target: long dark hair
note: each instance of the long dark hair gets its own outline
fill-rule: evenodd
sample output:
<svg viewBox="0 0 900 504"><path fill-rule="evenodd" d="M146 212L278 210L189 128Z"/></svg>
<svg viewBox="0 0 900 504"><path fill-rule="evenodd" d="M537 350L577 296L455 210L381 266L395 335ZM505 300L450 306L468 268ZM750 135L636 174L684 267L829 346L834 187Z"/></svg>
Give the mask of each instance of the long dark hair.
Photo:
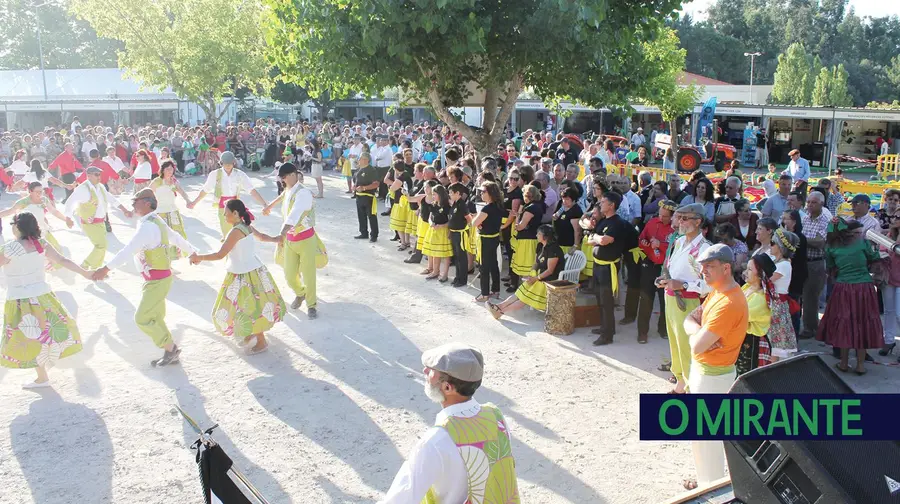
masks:
<svg viewBox="0 0 900 504"><path fill-rule="evenodd" d="M41 236L41 230L37 220L31 212L19 212L13 219L12 223L18 230L20 235L20 239L25 240L38 240Z"/></svg>
<svg viewBox="0 0 900 504"><path fill-rule="evenodd" d="M450 207L449 195L447 189L439 184L433 188L433 193L437 196L438 202L437 206L444 207Z"/></svg>
<svg viewBox="0 0 900 504"><path fill-rule="evenodd" d="M547 241L548 246L557 243L557 238L556 234L552 225L548 224L542 224L537 228L537 233L543 235Z"/></svg>
<svg viewBox="0 0 900 504"><path fill-rule="evenodd" d="M499 186L496 182L492 181L487 181L482 184L482 190L488 194L490 198L492 204L502 207L504 206L503 194Z"/></svg>
<svg viewBox="0 0 900 504"><path fill-rule="evenodd" d="M34 173L38 180L42 179L45 172L41 161L37 159L33 159L30 163L30 167L32 172Z"/></svg>
<svg viewBox="0 0 900 504"><path fill-rule="evenodd" d="M698 192L696 188L702 184L706 187L704 194L704 204L715 200L715 189L712 182L706 178L702 178L697 181L694 194L694 201L698 203L697 198Z"/></svg>
<svg viewBox="0 0 900 504"><path fill-rule="evenodd" d="M754 263L760 280L762 289L766 296L767 304L771 304L774 299L779 299L770 277L776 272L776 266L771 257L767 254L757 254L749 259Z"/></svg>
<svg viewBox="0 0 900 504"><path fill-rule="evenodd" d="M249 226L251 223L251 218L249 213L244 203L239 199L231 199L226 204L226 209L233 212L237 212L240 217L245 225Z"/></svg>

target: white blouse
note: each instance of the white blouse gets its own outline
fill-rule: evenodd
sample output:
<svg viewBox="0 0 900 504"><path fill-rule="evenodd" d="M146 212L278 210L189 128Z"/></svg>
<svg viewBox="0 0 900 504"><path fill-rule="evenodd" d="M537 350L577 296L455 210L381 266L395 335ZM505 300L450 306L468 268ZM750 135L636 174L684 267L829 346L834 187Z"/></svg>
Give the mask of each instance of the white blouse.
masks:
<svg viewBox="0 0 900 504"><path fill-rule="evenodd" d="M782 260L776 263L776 273L780 273L782 277L773 282L774 287L777 294L788 294L789 287L791 282L792 274L792 263L788 260Z"/></svg>
<svg viewBox="0 0 900 504"><path fill-rule="evenodd" d="M251 233L238 241L228 254L227 269L228 273L243 274L255 270L261 267L262 263L257 255L257 248L255 240Z"/></svg>
<svg viewBox="0 0 900 504"><path fill-rule="evenodd" d="M154 190L157 200L157 213L169 213L178 210L176 203L176 185L174 184L170 185L163 182Z"/></svg>
<svg viewBox="0 0 900 504"><path fill-rule="evenodd" d="M20 241L9 241L2 246L2 253L9 261L2 268L7 283L7 300L13 300L33 298L51 292L51 287L46 281L45 271L47 259L44 254L34 251L28 252Z"/></svg>
<svg viewBox="0 0 900 504"><path fill-rule="evenodd" d="M138 164L135 170L133 177L138 180L147 180L151 179L152 175L152 167L150 163L145 161Z"/></svg>

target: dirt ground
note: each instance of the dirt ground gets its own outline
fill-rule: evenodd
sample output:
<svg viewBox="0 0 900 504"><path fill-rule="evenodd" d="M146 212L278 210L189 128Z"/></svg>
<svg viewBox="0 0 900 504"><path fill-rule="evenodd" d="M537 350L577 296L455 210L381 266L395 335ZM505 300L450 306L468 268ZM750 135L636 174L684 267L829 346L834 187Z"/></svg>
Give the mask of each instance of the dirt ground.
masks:
<svg viewBox="0 0 900 504"><path fill-rule="evenodd" d="M328 248L330 263L318 276L319 319L308 321L304 305L271 331L270 352L246 358L233 344L215 333L209 314L224 273L224 263L177 264L177 279L169 298L167 321L183 351L180 366L153 370L148 363L160 353L132 322L142 283L133 267L115 272L106 283L93 285L83 279L51 280L59 297L77 318L86 349L51 371L55 389L39 393L21 390L21 384L33 378L33 371L0 370L0 440L0 503L186 503L202 501L191 445L196 438L172 407L177 403L204 427L219 423L215 438L271 503L325 503L372 502L384 495L405 455L441 408L423 395L420 355L424 349L455 339L481 347L486 361L485 380L475 398L497 404L509 418L523 503L655 503L679 493L681 480L693 472L688 443L640 442L638 428L638 396L644 392L665 392L669 386L655 366L668 357L667 341L653 336L647 345L637 345L635 325L620 328L614 345L595 348L588 329L560 338L544 334L542 316L530 310L498 323L472 300L476 290L426 282L389 240L388 218L380 218L382 237L377 244L352 239L357 229L354 201L347 197L343 180L326 177L326 199L317 201L317 228ZM204 252L218 249L219 232L210 200L185 213L190 242ZM847 378L863 391L895 388L899 369L873 365L868 376ZM90 249L85 236L52 222L69 255L80 261ZM111 251L119 250L135 226L115 210ZM251 202L258 229L275 233L280 227L280 214L262 217L258 204ZM254 182L267 199L275 197L275 180L254 176ZM287 301L292 301L280 268L270 266ZM260 244L260 257L271 266L274 247ZM191 195L200 189L200 177L181 181ZM15 198L3 194L0 207L8 207Z"/></svg>

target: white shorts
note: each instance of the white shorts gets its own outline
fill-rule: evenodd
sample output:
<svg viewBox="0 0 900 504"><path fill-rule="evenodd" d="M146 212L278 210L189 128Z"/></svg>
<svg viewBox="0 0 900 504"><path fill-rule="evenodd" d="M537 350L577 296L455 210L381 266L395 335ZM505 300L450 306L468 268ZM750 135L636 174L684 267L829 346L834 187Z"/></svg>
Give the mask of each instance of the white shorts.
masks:
<svg viewBox="0 0 900 504"><path fill-rule="evenodd" d="M312 163L311 168L311 176L314 178L322 177L323 173L323 164L317 163Z"/></svg>

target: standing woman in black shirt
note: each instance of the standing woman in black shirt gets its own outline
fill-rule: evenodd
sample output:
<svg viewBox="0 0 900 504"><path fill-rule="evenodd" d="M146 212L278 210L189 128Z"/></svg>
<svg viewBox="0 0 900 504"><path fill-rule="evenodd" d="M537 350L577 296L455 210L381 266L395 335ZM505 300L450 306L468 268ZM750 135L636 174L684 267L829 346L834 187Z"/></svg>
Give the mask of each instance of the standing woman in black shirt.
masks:
<svg viewBox="0 0 900 504"><path fill-rule="evenodd" d="M423 253L429 257L429 266L430 274L425 278L429 280L439 278L440 283L446 282L451 258L453 254L452 246L450 240L448 227L450 211L450 202L447 190L441 185L435 185L429 202L432 204L430 217L431 221L429 229L426 235Z"/></svg>
<svg viewBox="0 0 900 504"><path fill-rule="evenodd" d="M353 177L353 184L355 188L356 202L360 234L354 238L359 239L368 239L372 242L376 242L379 234L377 216L377 189L380 183L376 170L369 164L370 154L364 153L359 156L357 169Z"/></svg>
<svg viewBox="0 0 900 504"><path fill-rule="evenodd" d="M510 269L510 286L506 292L515 292L519 285L519 278L526 276L531 276L537 251L537 229L541 224L541 219L545 212L545 206L543 202L540 189L533 185L528 185L523 188L524 206L520 208L516 229L516 236L515 247Z"/></svg>
<svg viewBox="0 0 900 504"><path fill-rule="evenodd" d="M593 342L594 346L612 344L615 331L614 297L618 291L618 269L621 264L622 255L636 239L633 235L636 233L634 226L620 217L616 213L622 201L622 196L615 192L606 192L600 201L599 209L595 209L596 226L589 241L594 245L593 256L594 267L593 272L597 301L601 314L601 326L591 331L600 336Z"/></svg>
<svg viewBox="0 0 900 504"><path fill-rule="evenodd" d="M565 253L571 252L576 243L581 244L581 227L579 223L583 213L580 207L577 203L578 193L574 188L568 187L561 194L561 200L560 207L553 216L553 225L558 243Z"/></svg>
<svg viewBox="0 0 900 504"><path fill-rule="evenodd" d="M393 180L389 188L392 195L392 200L390 224L390 229L398 233L400 244L397 250L401 251L410 248L409 237L406 232L408 214L410 210L408 195L411 190L412 182L410 174L405 171L405 167L402 161L395 161L393 166L394 174Z"/></svg>
<svg viewBox="0 0 900 504"><path fill-rule="evenodd" d="M406 231L411 250L408 252L412 255L403 261L406 263L417 264L421 262L422 255L419 248L420 242L418 238L418 225L420 221L419 213L421 200L424 193L424 169L426 165L423 163L417 163L414 168L414 172L411 191L408 197L410 211L408 213L406 227Z"/></svg>
<svg viewBox="0 0 900 504"><path fill-rule="evenodd" d="M581 249L586 259L586 264L581 273L580 278L582 281L592 279L594 263L592 259L593 253L593 245L590 241L590 235L596 225L596 221L593 217L595 213L594 210L599 208L600 202L603 196L609 189L605 176L601 177L594 176L592 189L593 193L592 203L584 213L579 223L579 227L582 233Z"/></svg>
<svg viewBox="0 0 900 504"><path fill-rule="evenodd" d="M452 261L455 267L455 278L452 284L453 287L460 287L467 284L469 238L468 227L469 214L468 209L468 188L461 183L457 182L450 185L449 190L451 205L450 216L448 224L453 255Z"/></svg>
<svg viewBox="0 0 900 504"><path fill-rule="evenodd" d="M541 312L546 311L546 294L547 290L545 282L557 280L565 264L565 254L558 244L551 225L540 225L536 233L538 244L537 253L533 267L532 274L524 278L522 285L518 287L514 295L510 296L497 306L486 301L485 305L496 320L503 315L519 309L527 305Z"/></svg>
<svg viewBox="0 0 900 504"><path fill-rule="evenodd" d="M506 212L502 220L502 228L501 235L502 241L506 255L511 261L515 247L516 231L514 226L520 207L524 204L522 191L519 186L520 176L517 169L513 169L509 172L504 200L504 205ZM512 270L510 261L510 271Z"/></svg>
<svg viewBox="0 0 900 504"><path fill-rule="evenodd" d="M432 206L429 199L433 196L432 189L440 183L435 179L424 181L422 188L422 192L416 195L420 209L419 212L417 228L416 252L413 256L418 255L420 260L424 254L423 250L426 242L426 236L430 226L430 217ZM426 267L422 274L427 274L431 273L426 262ZM427 166L425 170L432 170L433 177L433 168Z"/></svg>
<svg viewBox="0 0 900 504"><path fill-rule="evenodd" d="M499 298L500 286L500 269L497 252L500 242L500 230L503 216L506 212L503 205L503 197L499 185L492 181L484 181L481 187L481 199L485 203L474 219L472 225L477 231L476 244L476 258L480 268L480 285L481 293L474 301L481 303L486 302L492 297Z"/></svg>

